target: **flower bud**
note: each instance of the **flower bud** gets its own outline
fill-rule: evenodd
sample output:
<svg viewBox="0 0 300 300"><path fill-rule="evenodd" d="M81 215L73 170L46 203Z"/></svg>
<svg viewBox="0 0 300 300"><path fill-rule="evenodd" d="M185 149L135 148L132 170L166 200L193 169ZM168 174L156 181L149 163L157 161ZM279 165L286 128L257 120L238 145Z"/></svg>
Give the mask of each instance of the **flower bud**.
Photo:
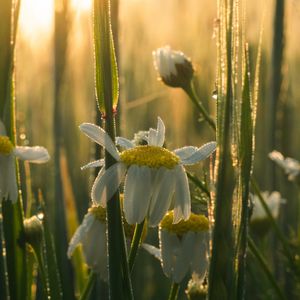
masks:
<svg viewBox="0 0 300 300"><path fill-rule="evenodd" d="M33 248L37 246L39 246L42 241L43 237L43 227L42 223L38 217L36 216L32 216L31 218L27 219L24 220L24 225L25 241L30 244Z"/></svg>
<svg viewBox="0 0 300 300"><path fill-rule="evenodd" d="M180 87L184 88L189 85L192 79L194 74L194 70L190 59L184 55L181 51L176 51L172 50L169 46L165 46L165 47L157 49L156 51L153 51L153 55L154 65L159 74L162 81L167 85L173 87Z"/></svg>

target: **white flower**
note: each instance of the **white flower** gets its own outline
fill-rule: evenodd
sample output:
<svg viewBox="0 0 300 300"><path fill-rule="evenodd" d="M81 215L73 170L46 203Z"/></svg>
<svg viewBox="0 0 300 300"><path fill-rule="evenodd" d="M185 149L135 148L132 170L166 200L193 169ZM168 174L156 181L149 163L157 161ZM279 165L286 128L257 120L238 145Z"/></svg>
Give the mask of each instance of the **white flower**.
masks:
<svg viewBox="0 0 300 300"><path fill-rule="evenodd" d="M291 182L292 181L299 175L300 171L300 163L296 160L292 158L288 157L284 158L282 154L279 152L275 150L270 153L269 154L269 158L279 165L285 172L288 176L288 178Z"/></svg>
<svg viewBox="0 0 300 300"><path fill-rule="evenodd" d="M169 46L164 46L166 47L159 48L155 51L153 51L153 55L154 65L159 74L162 81L167 85L174 87L184 87L189 84L194 74L194 70L190 59L185 56L181 51L176 51L172 50Z"/></svg>
<svg viewBox="0 0 300 300"><path fill-rule="evenodd" d="M6 131L3 123L0 120L0 203L4 197L4 200L9 199L13 202L16 202L18 197L18 190L16 176L15 162L15 158L28 161L32 163L43 163L47 162L50 158L47 150L43 147L38 146L32 147L13 146L13 145L9 138L6 134Z"/></svg>
<svg viewBox="0 0 300 300"><path fill-rule="evenodd" d="M105 219L106 213L104 208L98 207L92 207L84 217L82 224L78 227L70 242L67 254L70 259L75 249L79 244L82 244L84 256L87 264L93 271L98 273L101 279L107 282L108 274L107 266L106 225Z"/></svg>
<svg viewBox="0 0 300 300"><path fill-rule="evenodd" d="M200 281L204 280L208 267L208 239L209 223L207 218L202 215L191 214L190 218L186 221L182 221L177 224L172 224L173 213L171 210L163 219L160 225L159 235L160 241L160 249L148 244L144 244L143 247L151 254L160 260L164 272L166 276L176 283L180 283L189 272L197 275Z"/></svg>
<svg viewBox="0 0 300 300"><path fill-rule="evenodd" d="M275 219L278 217L279 213L280 204L284 202L284 201L281 197L280 193L276 191L275 191L270 194L269 192L263 192L262 195L272 215ZM268 218L268 217L260 201L258 196L256 195L252 195L253 207L253 212L251 217L251 221L260 220L262 220Z"/></svg>
<svg viewBox="0 0 300 300"><path fill-rule="evenodd" d="M187 176L185 172L184 165L192 165L206 158L214 152L216 148L216 142L211 142L206 144L199 148L190 146L177 149L172 152L163 147L165 136L165 127L162 120L158 117L158 122L157 129L150 129L147 138L148 145L141 145L135 146L130 140L119 137L116 143L126 149L120 153L106 132L101 128L93 124L87 123L80 125L80 129L91 139L102 146L116 159L117 163L106 170L104 166L104 159L90 163L82 168L99 166L103 166L93 184L91 195L93 202L105 207L107 202L114 194L125 176L124 199L124 203L123 207L126 220L130 224L141 223L147 216L149 226L156 226L161 220L171 205L171 201L174 194L174 223L178 222L182 219L189 219L191 208L190 194Z"/></svg>

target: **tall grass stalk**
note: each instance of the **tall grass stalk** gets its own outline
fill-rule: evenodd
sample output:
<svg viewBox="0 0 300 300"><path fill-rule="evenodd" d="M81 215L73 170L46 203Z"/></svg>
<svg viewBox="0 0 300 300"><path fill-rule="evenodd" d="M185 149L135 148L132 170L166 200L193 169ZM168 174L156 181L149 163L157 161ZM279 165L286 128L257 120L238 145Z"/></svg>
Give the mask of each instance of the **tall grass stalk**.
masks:
<svg viewBox="0 0 300 300"><path fill-rule="evenodd" d="M232 17L233 1L223 1L218 1L218 16L220 24L219 29L217 50L218 52L218 89L217 112L217 140L218 144L215 173L216 179L215 212L215 219L212 240L212 253L209 274L209 292L208 297L210 300L215 299L232 299L232 289L234 281L233 262L234 264L233 249L232 200L234 184L232 180L234 177L232 165L231 148L232 130L231 126L232 116L233 91L232 90Z"/></svg>
<svg viewBox="0 0 300 300"><path fill-rule="evenodd" d="M55 189L54 197L55 201L55 238L56 252L62 285L64 299L74 299L74 295L73 276L70 261L67 257L68 241L66 221L66 216L65 201L64 197L60 162L63 148L63 134L62 127L63 123L62 104L62 91L66 66L68 29L68 1L66 0L55 1L55 12L54 45L54 101L53 124L54 148L54 175L55 181L54 185Z"/></svg>
<svg viewBox="0 0 300 300"><path fill-rule="evenodd" d="M9 138L14 144L16 143L15 120L15 104L14 81L14 57L17 28L20 5L20 1L4 0L1 4L0 16L1 20L0 37L0 119L4 122ZM6 255L0 263L7 264L7 270L9 286L9 295L11 299L22 299L26 293L27 286L26 255L26 249L24 241L20 238L24 235L23 218L23 209L20 195L17 201L14 205L10 200L2 202L3 231L5 240L1 242L5 250ZM18 170L16 176L19 177ZM8 290L5 287L4 292ZM4 277L1 274L1 279Z"/></svg>
<svg viewBox="0 0 300 300"><path fill-rule="evenodd" d="M94 36L95 58L96 93L99 109L103 116L105 116L105 129L114 142L116 131L114 113L117 105L119 93L118 87L119 87L117 67L111 23L110 14L110 0L94 0ZM109 283L110 299L114 300L129 299L133 298L131 286L131 282L128 265L124 233L121 216L121 210L120 206L119 191L107 203L108 248L109 274ZM105 167L108 168L117 162L106 150L105 155Z"/></svg>

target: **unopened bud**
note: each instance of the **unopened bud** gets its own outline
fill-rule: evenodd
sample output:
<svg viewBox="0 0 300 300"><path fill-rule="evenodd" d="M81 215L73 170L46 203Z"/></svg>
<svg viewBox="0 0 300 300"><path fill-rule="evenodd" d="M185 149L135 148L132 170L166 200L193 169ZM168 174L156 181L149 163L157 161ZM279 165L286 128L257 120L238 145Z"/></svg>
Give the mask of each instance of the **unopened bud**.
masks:
<svg viewBox="0 0 300 300"><path fill-rule="evenodd" d="M36 216L32 216L31 218L27 219L24 220L24 225L25 241L31 245L33 247L37 246L41 243L43 236L43 227L42 223L38 217Z"/></svg>
<svg viewBox="0 0 300 300"><path fill-rule="evenodd" d="M154 65L157 70L162 81L167 85L173 87L180 87L184 88L188 86L193 78L194 72L193 66L190 59L186 57L184 53L180 51L176 51L172 50L169 46L164 46L166 47L160 48L153 52Z"/></svg>

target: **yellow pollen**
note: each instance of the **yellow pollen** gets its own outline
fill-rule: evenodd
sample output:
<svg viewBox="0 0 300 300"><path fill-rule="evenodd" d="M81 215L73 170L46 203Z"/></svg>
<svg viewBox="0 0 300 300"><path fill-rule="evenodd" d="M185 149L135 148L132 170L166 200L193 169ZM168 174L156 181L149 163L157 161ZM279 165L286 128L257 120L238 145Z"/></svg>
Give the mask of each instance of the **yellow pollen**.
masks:
<svg viewBox="0 0 300 300"><path fill-rule="evenodd" d="M10 137L4 136L0 136L0 154L2 154L7 155L11 153L14 147L12 143L9 138Z"/></svg>
<svg viewBox="0 0 300 300"><path fill-rule="evenodd" d="M161 222L160 227L176 234L177 234L177 236L181 237L186 233L190 231L195 232L207 232L209 229L209 222L207 218L203 215L197 215L193 213L192 212L190 217L187 221L183 221L183 220L176 224L173 224L173 211L169 211L165 216Z"/></svg>
<svg viewBox="0 0 300 300"><path fill-rule="evenodd" d="M98 221L102 223L106 223L106 209L100 206L92 206L92 207L88 209L88 212L94 215L94 216Z"/></svg>
<svg viewBox="0 0 300 300"><path fill-rule="evenodd" d="M147 166L151 168L156 168L165 167L169 169L174 168L178 164L180 160L178 156L172 152L162 147L145 145L141 145L124 151L120 154L120 160L129 166L135 164L141 166Z"/></svg>

